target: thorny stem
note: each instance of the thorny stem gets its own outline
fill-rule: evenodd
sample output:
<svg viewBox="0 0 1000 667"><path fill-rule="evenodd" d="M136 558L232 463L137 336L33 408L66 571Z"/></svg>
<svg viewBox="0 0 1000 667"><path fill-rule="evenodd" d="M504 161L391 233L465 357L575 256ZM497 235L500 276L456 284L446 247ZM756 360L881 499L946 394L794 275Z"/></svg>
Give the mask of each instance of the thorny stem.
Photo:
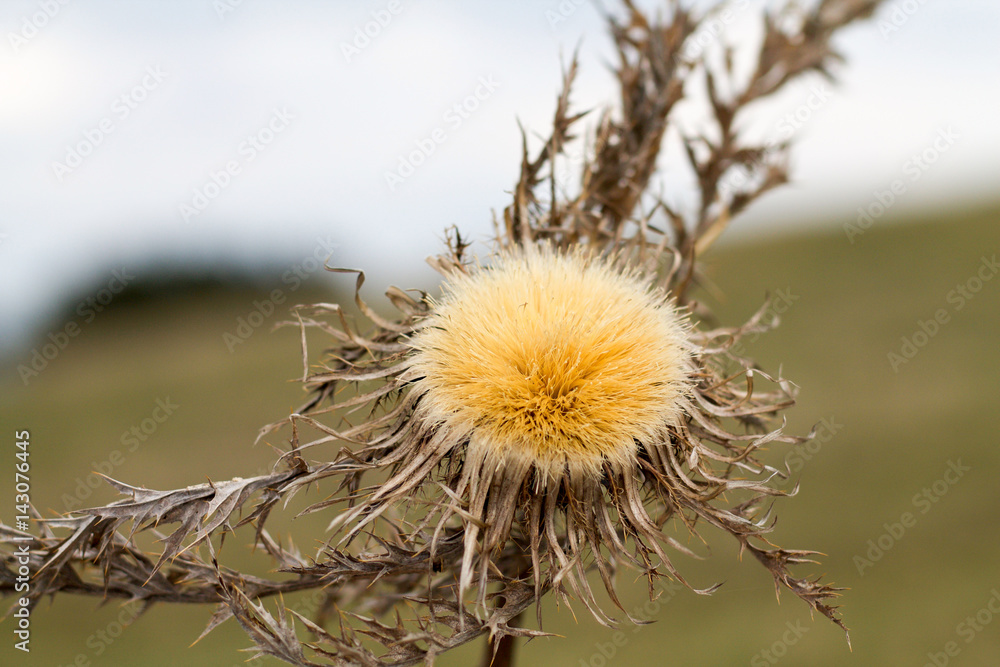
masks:
<svg viewBox="0 0 1000 667"><path fill-rule="evenodd" d="M513 667L514 663L514 651L516 638L509 635L504 635L495 642L491 637L487 642L486 651L483 663L483 667ZM515 626L519 624L522 614L518 614L509 621L510 625Z"/></svg>

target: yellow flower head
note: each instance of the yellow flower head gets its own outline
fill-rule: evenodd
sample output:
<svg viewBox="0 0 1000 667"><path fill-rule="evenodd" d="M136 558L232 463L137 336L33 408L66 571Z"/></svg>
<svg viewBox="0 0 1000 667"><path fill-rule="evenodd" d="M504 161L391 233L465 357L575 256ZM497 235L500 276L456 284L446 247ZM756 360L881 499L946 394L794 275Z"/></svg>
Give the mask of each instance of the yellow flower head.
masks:
<svg viewBox="0 0 1000 667"><path fill-rule="evenodd" d="M686 323L661 292L635 274L621 271L609 261L578 251L568 254L532 247L528 251L502 254L493 266L470 273L456 272L449 277L442 298L411 343L416 350L408 373L422 397L419 414L426 421L469 436L473 454L499 465L511 462L534 466L548 478L558 477L567 466L571 474L598 478L606 462L618 470L635 465L637 442L664 441L679 418L678 399L686 392L689 358Z"/></svg>

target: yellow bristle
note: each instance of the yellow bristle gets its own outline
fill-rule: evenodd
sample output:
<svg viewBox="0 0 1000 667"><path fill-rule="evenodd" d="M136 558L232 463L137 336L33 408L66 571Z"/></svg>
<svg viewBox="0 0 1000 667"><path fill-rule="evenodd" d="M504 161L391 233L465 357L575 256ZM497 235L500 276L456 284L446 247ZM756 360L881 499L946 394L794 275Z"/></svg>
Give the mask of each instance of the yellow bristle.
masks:
<svg viewBox="0 0 1000 667"><path fill-rule="evenodd" d="M619 467L635 461L636 443L665 438L664 429L679 418L678 399L686 392L687 324L660 291L651 290L642 278L620 272L606 261L578 252L563 254L547 248L526 253L501 255L491 268L451 276L433 313L410 342L415 349L409 370L421 395L421 413L424 419L469 435L471 447L484 448L483 455L499 462L527 458L543 473L555 475L568 465L570 470L599 474L604 461Z"/></svg>

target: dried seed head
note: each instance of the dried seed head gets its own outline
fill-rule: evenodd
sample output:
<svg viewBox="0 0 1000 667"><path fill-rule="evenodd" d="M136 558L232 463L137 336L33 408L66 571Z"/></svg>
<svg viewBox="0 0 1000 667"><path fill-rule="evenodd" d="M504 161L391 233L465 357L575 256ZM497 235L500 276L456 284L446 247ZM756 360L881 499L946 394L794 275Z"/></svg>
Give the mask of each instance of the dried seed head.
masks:
<svg viewBox="0 0 1000 667"><path fill-rule="evenodd" d="M689 355L686 323L661 292L635 274L621 271L609 261L579 251L565 255L548 248L501 255L491 268L450 275L441 300L411 342L415 350L408 373L422 397L418 415L426 423L468 439L473 458L522 469L531 466L551 480L568 468L571 475L600 476L605 462L620 470L636 463L637 442L664 441L666 428L679 420L678 402L687 390Z"/></svg>

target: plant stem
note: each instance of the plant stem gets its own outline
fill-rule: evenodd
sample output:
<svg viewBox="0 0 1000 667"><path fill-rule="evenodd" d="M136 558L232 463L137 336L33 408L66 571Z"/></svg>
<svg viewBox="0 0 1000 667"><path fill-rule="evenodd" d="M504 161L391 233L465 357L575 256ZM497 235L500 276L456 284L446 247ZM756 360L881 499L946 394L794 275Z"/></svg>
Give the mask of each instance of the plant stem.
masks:
<svg viewBox="0 0 1000 667"><path fill-rule="evenodd" d="M513 667L514 663L515 636L504 635L496 643L492 639L487 642L486 650L486 654L484 658L483 667ZM520 619L521 613L509 620L509 624L516 625Z"/></svg>

